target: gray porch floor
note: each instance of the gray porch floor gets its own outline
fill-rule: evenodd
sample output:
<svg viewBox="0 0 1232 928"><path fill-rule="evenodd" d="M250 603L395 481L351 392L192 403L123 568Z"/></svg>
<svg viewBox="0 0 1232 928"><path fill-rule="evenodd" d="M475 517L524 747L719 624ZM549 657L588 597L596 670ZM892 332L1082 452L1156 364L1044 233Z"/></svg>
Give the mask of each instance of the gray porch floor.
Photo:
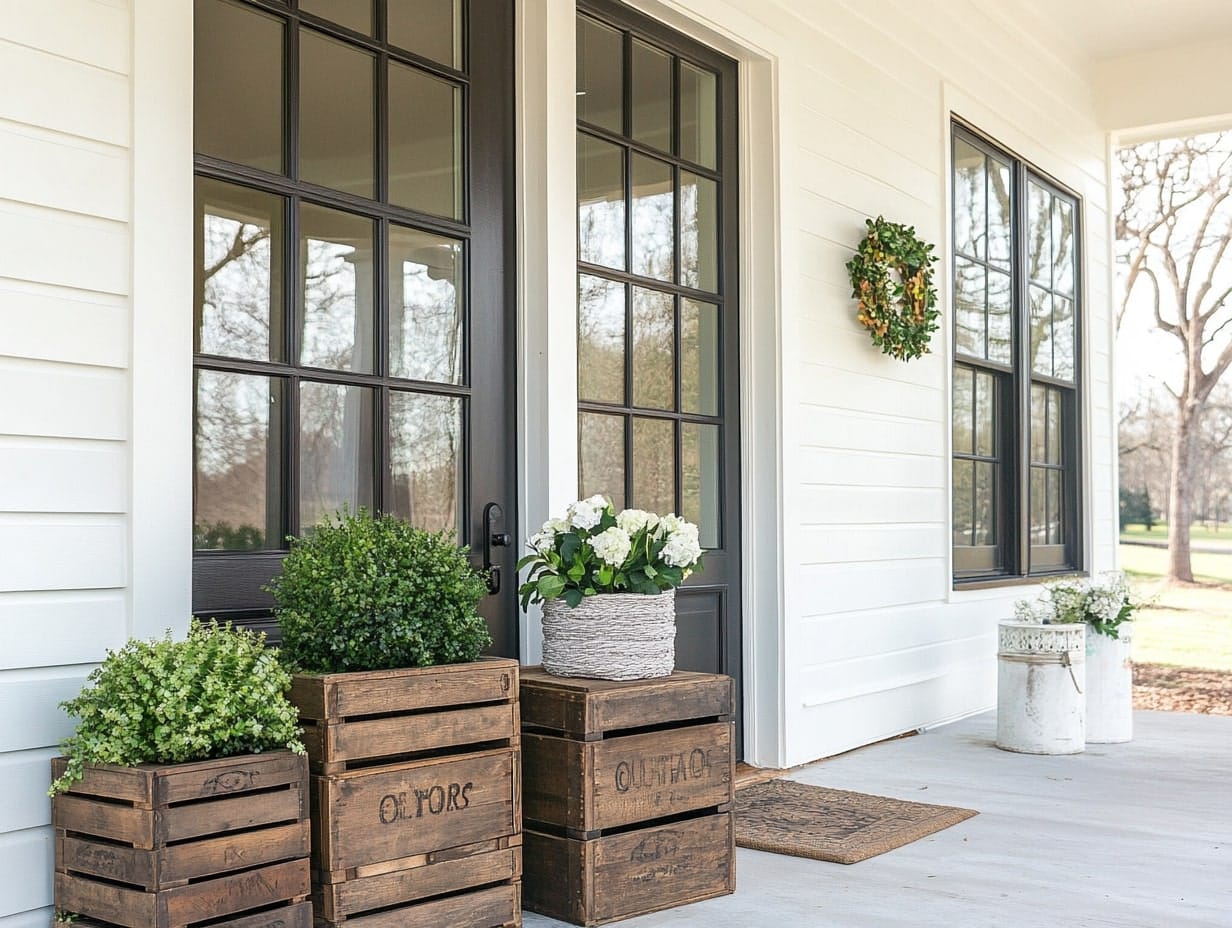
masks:
<svg viewBox="0 0 1232 928"><path fill-rule="evenodd" d="M1232 924L1232 717L1138 711L1133 743L1089 746L1081 755L1048 757L1013 754L994 749L995 714L988 713L912 737L879 744L792 771L792 779L899 798L974 808L982 814L898 850L849 866L739 849L735 895L621 922L626 927L693 926L700 928L791 928L795 926L1014 926L1114 926L1118 928L1229 928ZM525 928L555 928L562 923L527 912Z"/></svg>

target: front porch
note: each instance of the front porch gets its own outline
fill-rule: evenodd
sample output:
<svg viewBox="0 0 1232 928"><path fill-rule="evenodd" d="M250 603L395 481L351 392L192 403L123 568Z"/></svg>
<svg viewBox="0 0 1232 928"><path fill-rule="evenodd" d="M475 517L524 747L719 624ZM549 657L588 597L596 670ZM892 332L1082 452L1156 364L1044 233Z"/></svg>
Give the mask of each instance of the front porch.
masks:
<svg viewBox="0 0 1232 928"><path fill-rule="evenodd" d="M884 742L791 771L792 778L825 786L976 809L981 815L897 850L850 867L746 850L738 851L737 892L731 896L622 922L630 928L673 925L724 928L815 926L1051 926L1061 924L1183 928L1232 924L1232 795L1227 774L1232 767L1232 717L1137 711L1134 740L1127 744L1093 746L1075 756L1019 756L994 749L995 713L990 712L913 737ZM525 928L554 928L562 923L527 913Z"/></svg>

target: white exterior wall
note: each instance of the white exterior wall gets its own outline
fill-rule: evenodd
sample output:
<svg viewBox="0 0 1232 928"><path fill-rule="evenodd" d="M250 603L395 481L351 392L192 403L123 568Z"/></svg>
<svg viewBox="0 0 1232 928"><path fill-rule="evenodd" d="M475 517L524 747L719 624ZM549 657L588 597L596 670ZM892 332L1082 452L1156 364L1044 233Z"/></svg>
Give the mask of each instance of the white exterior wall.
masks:
<svg viewBox="0 0 1232 928"><path fill-rule="evenodd" d="M191 206L191 4L167 4L160 0L0 0L0 263L0 797L0 927L46 926L51 902L52 838L47 790L53 746L72 728L57 704L75 694L106 648L119 646L130 635L185 628L188 616L191 392L165 377L169 359L178 370L191 352L191 317L191 224L174 225ZM165 54L175 62L171 73L152 59Z"/></svg>

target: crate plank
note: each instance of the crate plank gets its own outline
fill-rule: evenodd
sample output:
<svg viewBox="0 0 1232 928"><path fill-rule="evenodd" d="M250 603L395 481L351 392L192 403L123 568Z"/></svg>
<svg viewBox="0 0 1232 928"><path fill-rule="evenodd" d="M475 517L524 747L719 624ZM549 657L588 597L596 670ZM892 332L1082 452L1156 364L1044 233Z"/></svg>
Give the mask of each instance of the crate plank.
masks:
<svg viewBox="0 0 1232 928"><path fill-rule="evenodd" d="M143 888L148 891L156 889L158 884L157 866L158 858L157 850L129 847L72 836L59 835L56 842L55 869L59 872L69 872L98 877Z"/></svg>
<svg viewBox="0 0 1232 928"><path fill-rule="evenodd" d="M153 848L157 841L155 814L153 810L105 802L98 799L67 793L56 795L52 805L52 823L55 828L72 833L80 833L130 844L136 847Z"/></svg>
<svg viewBox="0 0 1232 928"><path fill-rule="evenodd" d="M148 766L124 767L109 765L88 765L84 771L82 779L73 784L70 791L75 794L101 796L129 802L136 806L148 808L153 806L153 770ZM67 768L68 758L61 756L52 759L52 779L60 778Z"/></svg>
<svg viewBox="0 0 1232 928"><path fill-rule="evenodd" d="M56 909L78 913L124 928L159 928L158 917L157 895L126 887L101 882L73 874L56 873L54 877L54 894Z"/></svg>
<svg viewBox="0 0 1232 928"><path fill-rule="evenodd" d="M311 903L307 901L290 903L253 914L243 915L209 924L209 928L313 928L313 916ZM116 928L112 924L91 918L78 918L72 922L73 928Z"/></svg>
<svg viewBox="0 0 1232 928"><path fill-rule="evenodd" d="M162 852L160 879L163 885L190 880L258 865L308 857L310 849L308 820L299 821L279 826L217 837L169 847Z"/></svg>
<svg viewBox="0 0 1232 928"><path fill-rule="evenodd" d="M238 913L290 899L308 897L310 890L310 873L307 859L299 859L250 870L163 891L158 897L166 919L165 924L171 926L189 925L209 919Z"/></svg>
<svg viewBox="0 0 1232 928"><path fill-rule="evenodd" d="M513 705L504 703L421 714L323 724L316 734L322 738L322 756L331 757L336 762L437 750L462 745L500 741L509 742L518 732Z"/></svg>
<svg viewBox="0 0 1232 928"><path fill-rule="evenodd" d="M405 928L416 925L456 928L518 928L522 925L521 910L521 885L513 883L409 905L347 920L348 928Z"/></svg>
<svg viewBox="0 0 1232 928"><path fill-rule="evenodd" d="M158 837L161 844L246 828L297 820L302 817L306 805L302 787L226 798L211 802L172 807L158 813Z"/></svg>
<svg viewBox="0 0 1232 928"><path fill-rule="evenodd" d="M302 759L297 755L282 751L273 753L221 759L193 764L180 765L157 770L154 777L156 805L163 805L194 800L216 798L299 783L302 776Z"/></svg>

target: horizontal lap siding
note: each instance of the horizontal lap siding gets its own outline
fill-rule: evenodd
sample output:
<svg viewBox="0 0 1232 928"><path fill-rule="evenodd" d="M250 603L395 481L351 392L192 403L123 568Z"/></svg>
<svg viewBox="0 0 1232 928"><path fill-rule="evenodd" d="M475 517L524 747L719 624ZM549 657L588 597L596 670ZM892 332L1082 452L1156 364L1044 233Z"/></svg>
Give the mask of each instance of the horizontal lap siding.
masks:
<svg viewBox="0 0 1232 928"><path fill-rule="evenodd" d="M91 667L127 637L130 394L128 366L131 337L131 32L129 4L123 0L0 0L0 184L0 397L0 527L0 795L7 797L0 815L0 928L44 927L50 918L52 849L48 799L49 759L72 725L57 705L79 691Z"/></svg>
<svg viewBox="0 0 1232 928"><path fill-rule="evenodd" d="M950 429L946 107L951 105L1029 160L1073 186L1085 199L1088 505L1093 521L1093 567L1111 567L1113 432L1109 382L1104 144L1085 67L1029 3L883 1L878 4L685 0L681 5L735 30L745 17L760 28L740 30L778 60L782 241L785 597L784 670L787 763L797 763L989 707L995 700L995 627L1025 590L954 594L950 577ZM864 230L864 218L880 215L915 226L919 236L937 245L936 277L944 327L933 339L932 354L904 365L879 354L857 323L845 265Z"/></svg>

